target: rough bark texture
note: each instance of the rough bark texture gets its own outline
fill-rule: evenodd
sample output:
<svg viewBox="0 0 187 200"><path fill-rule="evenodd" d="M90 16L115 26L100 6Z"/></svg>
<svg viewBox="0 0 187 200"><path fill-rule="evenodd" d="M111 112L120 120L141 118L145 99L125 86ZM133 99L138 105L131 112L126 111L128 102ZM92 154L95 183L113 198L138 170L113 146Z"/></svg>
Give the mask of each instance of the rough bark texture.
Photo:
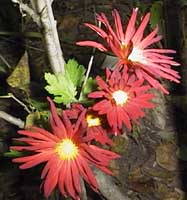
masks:
<svg viewBox="0 0 187 200"><path fill-rule="evenodd" d="M38 15L40 16L41 24L41 30L43 30L43 33L45 40L46 49L51 66L52 69L54 73L63 72L64 72L64 67L65 63L60 45L59 39L57 31L57 23L54 17L52 9L52 5L50 0L39 0L41 1L35 0L31 0L31 1L33 8Z"/></svg>

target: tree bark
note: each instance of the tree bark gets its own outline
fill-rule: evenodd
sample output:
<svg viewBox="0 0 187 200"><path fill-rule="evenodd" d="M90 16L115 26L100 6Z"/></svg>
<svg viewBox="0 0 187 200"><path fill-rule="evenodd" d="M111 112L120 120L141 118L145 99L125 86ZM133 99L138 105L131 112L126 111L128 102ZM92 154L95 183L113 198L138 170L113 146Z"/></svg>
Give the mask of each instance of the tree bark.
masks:
<svg viewBox="0 0 187 200"><path fill-rule="evenodd" d="M45 42L46 44L46 48L50 64L51 64L52 71L55 73L62 72L64 72L64 67L65 63L59 40L58 34L57 32L56 21L54 18L51 3L53 2L50 0L31 0L31 2L32 6L36 13L40 16L41 26L41 30L43 30Z"/></svg>

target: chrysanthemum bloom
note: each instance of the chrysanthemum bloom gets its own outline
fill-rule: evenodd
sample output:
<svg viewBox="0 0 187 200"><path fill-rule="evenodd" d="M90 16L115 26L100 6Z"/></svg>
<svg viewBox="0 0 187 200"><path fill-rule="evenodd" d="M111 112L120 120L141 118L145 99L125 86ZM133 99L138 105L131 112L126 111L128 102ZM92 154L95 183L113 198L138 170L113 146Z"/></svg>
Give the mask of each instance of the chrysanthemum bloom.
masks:
<svg viewBox="0 0 187 200"><path fill-rule="evenodd" d="M168 49L164 49L148 48L153 44L160 41L162 37L157 35L158 31L158 27L155 28L151 33L144 37L144 32L150 18L150 13L148 13L143 17L141 22L136 29L136 20L137 16L138 8L133 9L133 11L130 19L125 29L123 28L120 16L117 10L114 10L112 14L113 14L115 25L115 29L113 30L106 16L102 12L101 15L97 15L97 20L104 26L104 30L92 24L86 23L84 24L96 32L100 37L104 39L105 45L94 41L83 41L77 42L78 45L83 46L89 46L94 47L102 51L112 51L119 59L116 66L121 67L125 67L127 71L135 73L136 77L139 79L145 79L149 84L155 88L159 89L167 94L169 93L160 83L158 79L163 78L179 83L180 76L178 74L175 70L171 69L171 65L176 66L180 65L177 62L173 61L173 57L168 56L163 54L174 53L176 51Z"/></svg>
<svg viewBox="0 0 187 200"><path fill-rule="evenodd" d="M102 123L106 123L108 122L104 122L103 118L104 117L100 116L94 112L90 111L91 112L87 112L86 115L87 133L87 137L89 140L93 140L94 139L104 145L105 144L107 144L112 145L113 143L111 139L109 137L109 133L112 131L108 129L107 130L103 128L104 125ZM107 125L105 124L105 128Z"/></svg>
<svg viewBox="0 0 187 200"><path fill-rule="evenodd" d="M56 186L58 186L61 193L65 196L70 195L73 199L78 200L80 199L81 188L80 183L80 176L90 185L93 190L98 191L98 185L93 173L90 168L89 164L93 165L105 172L105 173L112 174L112 172L107 168L110 161L119 157L118 155L110 151L102 149L96 146L85 144L83 135L85 131L80 128L81 120L85 113L83 112L81 113L77 122L73 125L67 117L64 111L62 114L62 118L59 117L53 102L49 99L52 114L50 117L50 123L53 134L41 128L36 127L32 127L31 130L22 130L18 133L25 136L27 136L16 140L28 143L28 146L15 146L11 148L19 151L26 150L30 151L34 153L33 155L19 158L13 159L13 161L18 163L22 163L20 167L21 169L25 169L30 168L43 162L47 162L42 172L41 177L43 180L45 177L44 184L44 193L47 198Z"/></svg>
<svg viewBox="0 0 187 200"><path fill-rule="evenodd" d="M112 72L107 68L106 71L106 82L99 76L95 77L100 90L93 92L88 95L89 98L100 98L102 99L93 106L93 110L98 111L98 114L102 115L106 115L109 124L115 132L115 134L122 129L123 123L130 131L132 127L131 124L131 120L137 123L137 119L144 116L145 114L142 109L147 108L153 108L154 104L149 101L155 96L150 93L146 93L150 86L146 85L142 85L143 83L143 79L135 81L134 75L130 76L123 70L123 73L120 73L117 68Z"/></svg>
<svg viewBox="0 0 187 200"><path fill-rule="evenodd" d="M104 145L105 144L107 144L112 145L113 143L111 139L107 136L110 136L106 133L112 131L110 130L109 130L106 123L107 123L102 116L100 116L95 112L91 109L87 109L85 108L80 104L72 104L70 109L69 109L65 111L69 118L72 119L77 119L80 114L81 111L82 113L85 109L86 110L85 115L81 123L84 129L85 127L86 131L86 134L85 139L88 141L94 140Z"/></svg>

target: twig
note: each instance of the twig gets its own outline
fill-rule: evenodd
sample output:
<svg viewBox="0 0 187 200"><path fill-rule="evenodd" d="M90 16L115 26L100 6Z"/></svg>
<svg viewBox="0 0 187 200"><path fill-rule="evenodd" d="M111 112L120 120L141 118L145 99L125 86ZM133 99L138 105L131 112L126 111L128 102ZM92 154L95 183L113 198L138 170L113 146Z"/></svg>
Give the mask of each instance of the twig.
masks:
<svg viewBox="0 0 187 200"><path fill-rule="evenodd" d="M9 114L5 112L0 110L0 118L1 118L9 122L10 123L15 125L19 127L20 128L24 128L25 124L24 121L21 120L21 119L14 117Z"/></svg>
<svg viewBox="0 0 187 200"><path fill-rule="evenodd" d="M26 4L25 3L21 3L23 2L19 0L12 0L13 3L15 3L19 4L20 10L23 14L23 11L28 14L39 27L41 27L40 18L40 16L31 8Z"/></svg>
<svg viewBox="0 0 187 200"><path fill-rule="evenodd" d="M30 0L32 7L33 8L31 8L20 0L12 0L12 2L17 3L19 4L21 12L24 11L29 15L32 17L33 21L35 21L39 27L43 32L44 38L46 45L46 49L51 67L53 72L55 73L64 72L64 68L65 62L61 48L59 39L57 31L56 22L54 18L54 17L51 5L53 1L54 0Z"/></svg>
<svg viewBox="0 0 187 200"><path fill-rule="evenodd" d="M31 112L25 104L16 97L11 93L8 93L8 95L18 103L23 107L24 107L24 108L30 115Z"/></svg>
<svg viewBox="0 0 187 200"><path fill-rule="evenodd" d="M93 62L95 49L94 48L92 56L90 58L88 66L84 80L83 84L82 85L81 91L79 96L79 100L81 98L83 90L84 90L84 86L86 85L87 80L88 80L91 69Z"/></svg>
<svg viewBox="0 0 187 200"><path fill-rule="evenodd" d="M84 81L82 85L81 91L79 96L79 100L81 98L84 87L86 84L87 80L88 80L91 69L93 62L95 52L96 48L94 48L92 54L92 56L91 56L89 61L87 70ZM101 22L99 22L99 27L101 27Z"/></svg>
<svg viewBox="0 0 187 200"><path fill-rule="evenodd" d="M46 49L51 67L53 72L55 73L64 72L64 67L65 63L62 52L61 48L57 31L56 22L54 18L52 9L51 5L52 1L50 0L30 0L33 8L40 16L41 28L43 31L45 41Z"/></svg>
<svg viewBox="0 0 187 200"><path fill-rule="evenodd" d="M11 67L10 65L5 58L0 54L0 58L6 65L10 70Z"/></svg>
<svg viewBox="0 0 187 200"><path fill-rule="evenodd" d="M45 51L42 49L40 49L36 47L30 45L24 44L22 44L23 46L24 47L38 51L43 52ZM11 43L18 44L19 46L20 42L16 42L18 41L2 36L4 37L0 37L4 39L2 40L4 40ZM0 35L1 35L1 34L0 33Z"/></svg>
<svg viewBox="0 0 187 200"><path fill-rule="evenodd" d="M0 98L12 98L13 99L23 107L24 107L24 108L30 115L31 112L25 104L16 97L11 93L8 93L8 95L0 96Z"/></svg>

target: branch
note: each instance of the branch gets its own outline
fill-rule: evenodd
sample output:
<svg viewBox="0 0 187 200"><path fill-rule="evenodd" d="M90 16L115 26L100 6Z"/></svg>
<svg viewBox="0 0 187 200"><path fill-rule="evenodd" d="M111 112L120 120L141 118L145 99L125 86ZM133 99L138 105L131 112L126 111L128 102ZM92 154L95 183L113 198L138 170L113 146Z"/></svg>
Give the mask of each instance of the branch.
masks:
<svg viewBox="0 0 187 200"><path fill-rule="evenodd" d="M43 30L44 37L45 41L46 48L50 64L53 72L56 73L60 72L64 72L64 68L65 62L63 56L63 55L60 44L56 26L56 22L54 18L52 9L51 5L52 1L50 0L30 0L33 8L35 11L35 12L39 14L40 18L41 26L41 30Z"/></svg>
<svg viewBox="0 0 187 200"><path fill-rule="evenodd" d="M53 13L51 3L52 5L53 0L30 0L32 7L33 8L31 8L20 0L12 0L13 1L11 2L18 3L20 7L20 10L23 14L23 11L32 17L33 21L35 21L39 27L43 32L46 49L51 67L54 74L55 73L64 72L64 67L65 63L62 52L58 35L56 24Z"/></svg>
<svg viewBox="0 0 187 200"><path fill-rule="evenodd" d="M5 112L0 110L0 118L1 118L9 122L10 123L15 125L19 127L20 128L24 128L25 123L20 119L12 116L9 114Z"/></svg>
<svg viewBox="0 0 187 200"><path fill-rule="evenodd" d="M40 16L31 8L26 4L25 3L21 3L23 2L19 0L12 0L13 3L15 3L19 4L19 7L22 14L23 12L23 11L28 14L39 27L41 27L40 18Z"/></svg>
<svg viewBox="0 0 187 200"><path fill-rule="evenodd" d="M0 98L12 98L13 99L23 107L24 107L24 108L30 115L31 112L27 106L21 101L11 93L7 93L9 94L7 95L0 96Z"/></svg>
<svg viewBox="0 0 187 200"><path fill-rule="evenodd" d="M9 69L11 69L11 67L7 60L0 54L0 58Z"/></svg>

